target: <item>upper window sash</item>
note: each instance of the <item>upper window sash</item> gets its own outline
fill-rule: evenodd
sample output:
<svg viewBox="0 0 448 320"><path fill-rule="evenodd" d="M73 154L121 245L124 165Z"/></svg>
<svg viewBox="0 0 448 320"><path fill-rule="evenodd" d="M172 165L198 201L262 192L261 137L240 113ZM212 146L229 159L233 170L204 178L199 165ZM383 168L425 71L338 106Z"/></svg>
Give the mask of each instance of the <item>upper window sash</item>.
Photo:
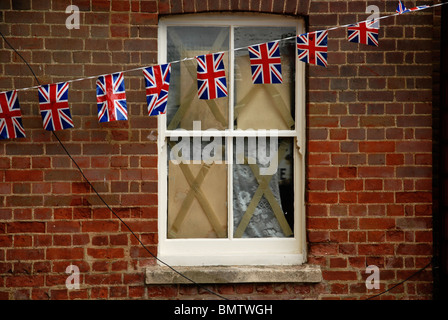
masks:
<svg viewBox="0 0 448 320"><path fill-rule="evenodd" d="M167 58L167 27L176 26L224 26L230 28L229 49L227 53L228 57L227 77L229 90L227 115L229 120L234 118L235 80L234 67L235 49L242 50L247 50L247 47L243 48L234 48L233 32L235 27L242 27L246 26L263 27L267 26L280 27L284 26L295 27L297 35L303 31L303 22L301 19L286 17L263 17L263 16L220 14L217 20L210 16L194 15L186 15L178 18L162 18L159 23L159 63L168 63ZM304 67L302 63L298 63L296 58L295 88L295 127L290 130L279 130L279 136L299 136L303 122L301 110L297 107L299 103L304 102L304 95L298 94L304 86ZM235 127L233 121L228 120L228 127L223 130L212 130L205 134L205 136L234 136L245 135L250 136L256 134L246 130L240 132ZM166 120L160 123L160 133L164 136L184 136L189 135L181 130L167 128L166 116L158 118ZM189 130L191 136L198 134L193 130ZM191 60L195 57L186 56L181 59L186 59ZM279 39L273 39L265 38L266 42ZM207 131L206 128L201 128L201 131ZM250 73L250 69L244 71ZM176 61L176 63L184 63L180 62ZM175 131L181 131L180 133Z"/></svg>

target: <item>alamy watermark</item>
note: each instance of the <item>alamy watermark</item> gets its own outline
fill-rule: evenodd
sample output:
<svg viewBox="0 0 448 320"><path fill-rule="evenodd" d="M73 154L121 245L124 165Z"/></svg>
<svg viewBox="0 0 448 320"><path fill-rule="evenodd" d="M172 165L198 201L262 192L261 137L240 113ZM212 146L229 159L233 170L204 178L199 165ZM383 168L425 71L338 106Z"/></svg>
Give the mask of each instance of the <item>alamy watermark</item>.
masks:
<svg viewBox="0 0 448 320"><path fill-rule="evenodd" d="M380 15L380 10L378 6L374 5L369 5L366 9L366 13L371 13L371 15L366 19L367 21L374 20L375 20L375 22L372 26L376 28L379 28L380 26L380 19L379 21Z"/></svg>
<svg viewBox="0 0 448 320"><path fill-rule="evenodd" d="M76 290L80 289L80 271L78 266L74 265L68 265L66 269L65 273L71 275L67 277L66 282L66 288L69 290Z"/></svg>
<svg viewBox="0 0 448 320"><path fill-rule="evenodd" d="M80 16L79 7L75 5L69 5L66 9L65 13L70 14L70 15L66 20L66 28L70 30L73 29L80 29Z"/></svg>
<svg viewBox="0 0 448 320"><path fill-rule="evenodd" d="M279 134L278 130L235 130L234 133L245 133L241 135L233 134L234 140L235 159L231 156L225 156L227 130L222 131L217 135L211 136L206 133L216 129L211 129L201 130L201 121L193 121L193 131L189 131L184 129L176 129L174 133L169 138L171 149L169 153L169 159L174 164L202 164L200 163L212 164L233 163L234 160L236 164L255 164L260 165L260 175L272 175L276 173L278 168ZM251 135L247 135L249 131Z"/></svg>
<svg viewBox="0 0 448 320"><path fill-rule="evenodd" d="M375 265L369 265L366 269L366 274L371 274L366 279L365 283L366 287L368 290L375 289L380 289L380 272L379 268Z"/></svg>

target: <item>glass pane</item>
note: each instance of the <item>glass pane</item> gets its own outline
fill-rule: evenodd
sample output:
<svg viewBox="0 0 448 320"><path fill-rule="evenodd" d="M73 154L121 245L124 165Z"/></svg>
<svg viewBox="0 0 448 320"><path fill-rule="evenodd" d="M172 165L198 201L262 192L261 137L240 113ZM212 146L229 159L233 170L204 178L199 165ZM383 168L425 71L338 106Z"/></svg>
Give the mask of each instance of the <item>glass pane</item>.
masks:
<svg viewBox="0 0 448 320"><path fill-rule="evenodd" d="M198 98L197 77L197 64L196 59L192 59L173 64L170 85L170 90L167 109L167 129L172 130L179 128L189 130L193 130L193 121L201 121L202 129L217 129L222 130L228 128L228 97L221 98L210 100L201 100ZM228 51L229 47L229 28L225 27L172 26L167 28L167 61L177 61L187 58L193 58L199 55ZM224 54L224 64L226 71L227 85L229 90L228 59L228 53Z"/></svg>
<svg viewBox="0 0 448 320"><path fill-rule="evenodd" d="M235 109L235 129L268 129L289 130L294 129L295 95L295 38L279 42L281 60L282 80L282 84L253 84L248 50L244 49L235 51ZM296 32L295 27L239 27L234 30L235 44L235 48L240 48L295 36Z"/></svg>
<svg viewBox="0 0 448 320"><path fill-rule="evenodd" d="M293 236L294 210L293 138L258 138L234 138L233 198L234 238L288 237Z"/></svg>
<svg viewBox="0 0 448 320"><path fill-rule="evenodd" d="M168 150L168 238L227 238L227 232L228 211L227 204L227 166L224 159L225 147L220 138L213 138L209 141L204 141L204 138L197 137L193 138L184 137L175 142L173 138L167 140Z"/></svg>

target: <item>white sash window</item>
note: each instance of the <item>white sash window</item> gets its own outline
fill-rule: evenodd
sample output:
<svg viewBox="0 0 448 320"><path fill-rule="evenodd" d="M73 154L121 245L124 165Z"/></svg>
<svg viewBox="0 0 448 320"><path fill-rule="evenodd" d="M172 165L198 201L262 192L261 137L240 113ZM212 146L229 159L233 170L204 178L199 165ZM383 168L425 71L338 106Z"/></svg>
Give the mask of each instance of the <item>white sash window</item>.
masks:
<svg viewBox="0 0 448 320"><path fill-rule="evenodd" d="M305 261L304 157L305 153L305 64L298 62L295 36L304 32L303 20L284 16L216 14L212 15L191 15L163 18L159 22L159 64L172 62L167 114L158 117L159 175L159 213L158 220L159 235L158 258L174 266L215 265L283 265L300 264ZM198 100L196 55L223 52L228 92L228 97L211 100ZM248 46L269 42L279 39L283 82L279 84L253 84L248 50Z"/></svg>

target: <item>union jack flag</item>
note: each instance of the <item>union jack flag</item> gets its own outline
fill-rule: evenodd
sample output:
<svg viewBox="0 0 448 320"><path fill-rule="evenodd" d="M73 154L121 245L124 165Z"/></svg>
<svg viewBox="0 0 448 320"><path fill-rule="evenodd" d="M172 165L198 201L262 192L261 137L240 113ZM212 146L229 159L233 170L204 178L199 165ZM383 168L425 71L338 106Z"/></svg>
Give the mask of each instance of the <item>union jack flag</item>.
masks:
<svg viewBox="0 0 448 320"><path fill-rule="evenodd" d="M38 88L39 102L40 112L42 117L44 130L53 131L57 131L75 127L72 120L68 102L68 92L69 86L68 82L54 84L43 85Z"/></svg>
<svg viewBox="0 0 448 320"><path fill-rule="evenodd" d="M21 116L21 112L18 98L16 90L12 91L6 92L0 94L0 140L5 139L20 138L25 137L25 131L22 124Z"/></svg>
<svg viewBox="0 0 448 320"><path fill-rule="evenodd" d="M214 99L228 96L226 81L226 78L223 60L224 53L214 53L212 54L203 55L195 57L198 63L197 69L197 73L198 95L199 99Z"/></svg>
<svg viewBox="0 0 448 320"><path fill-rule="evenodd" d="M421 5L423 6L419 6L408 9L408 11L415 11L422 10L430 7L427 5Z"/></svg>
<svg viewBox="0 0 448 320"><path fill-rule="evenodd" d="M121 120L128 120L127 111L127 106L125 90L124 77L122 72L98 77L97 82L97 96L98 118L100 123Z"/></svg>
<svg viewBox="0 0 448 320"><path fill-rule="evenodd" d="M146 91L146 96L148 107L148 112L149 116L155 116L161 114L165 114L166 112L167 103L169 87L170 82L171 64L163 64L165 65L160 65L143 69L145 79Z"/></svg>
<svg viewBox="0 0 448 320"><path fill-rule="evenodd" d="M400 0L397 7L396 12L400 14L408 12L422 10L430 7L427 5L418 6L408 9L405 6Z"/></svg>
<svg viewBox="0 0 448 320"><path fill-rule="evenodd" d="M362 44L378 46L378 37L379 29L373 26L376 24L375 20L365 22L361 22L357 24L349 26L347 30L348 30L348 41Z"/></svg>
<svg viewBox="0 0 448 320"><path fill-rule="evenodd" d="M396 13L397 13L401 14L409 11L401 1L399 1L396 11Z"/></svg>
<svg viewBox="0 0 448 320"><path fill-rule="evenodd" d="M279 41L276 41L248 47L251 66L252 76L252 80L254 84L261 84L282 83L281 63L279 45Z"/></svg>
<svg viewBox="0 0 448 320"><path fill-rule="evenodd" d="M297 36L297 44L298 56L299 60L303 62L322 66L327 67L327 40L328 30L309 33L303 34Z"/></svg>

